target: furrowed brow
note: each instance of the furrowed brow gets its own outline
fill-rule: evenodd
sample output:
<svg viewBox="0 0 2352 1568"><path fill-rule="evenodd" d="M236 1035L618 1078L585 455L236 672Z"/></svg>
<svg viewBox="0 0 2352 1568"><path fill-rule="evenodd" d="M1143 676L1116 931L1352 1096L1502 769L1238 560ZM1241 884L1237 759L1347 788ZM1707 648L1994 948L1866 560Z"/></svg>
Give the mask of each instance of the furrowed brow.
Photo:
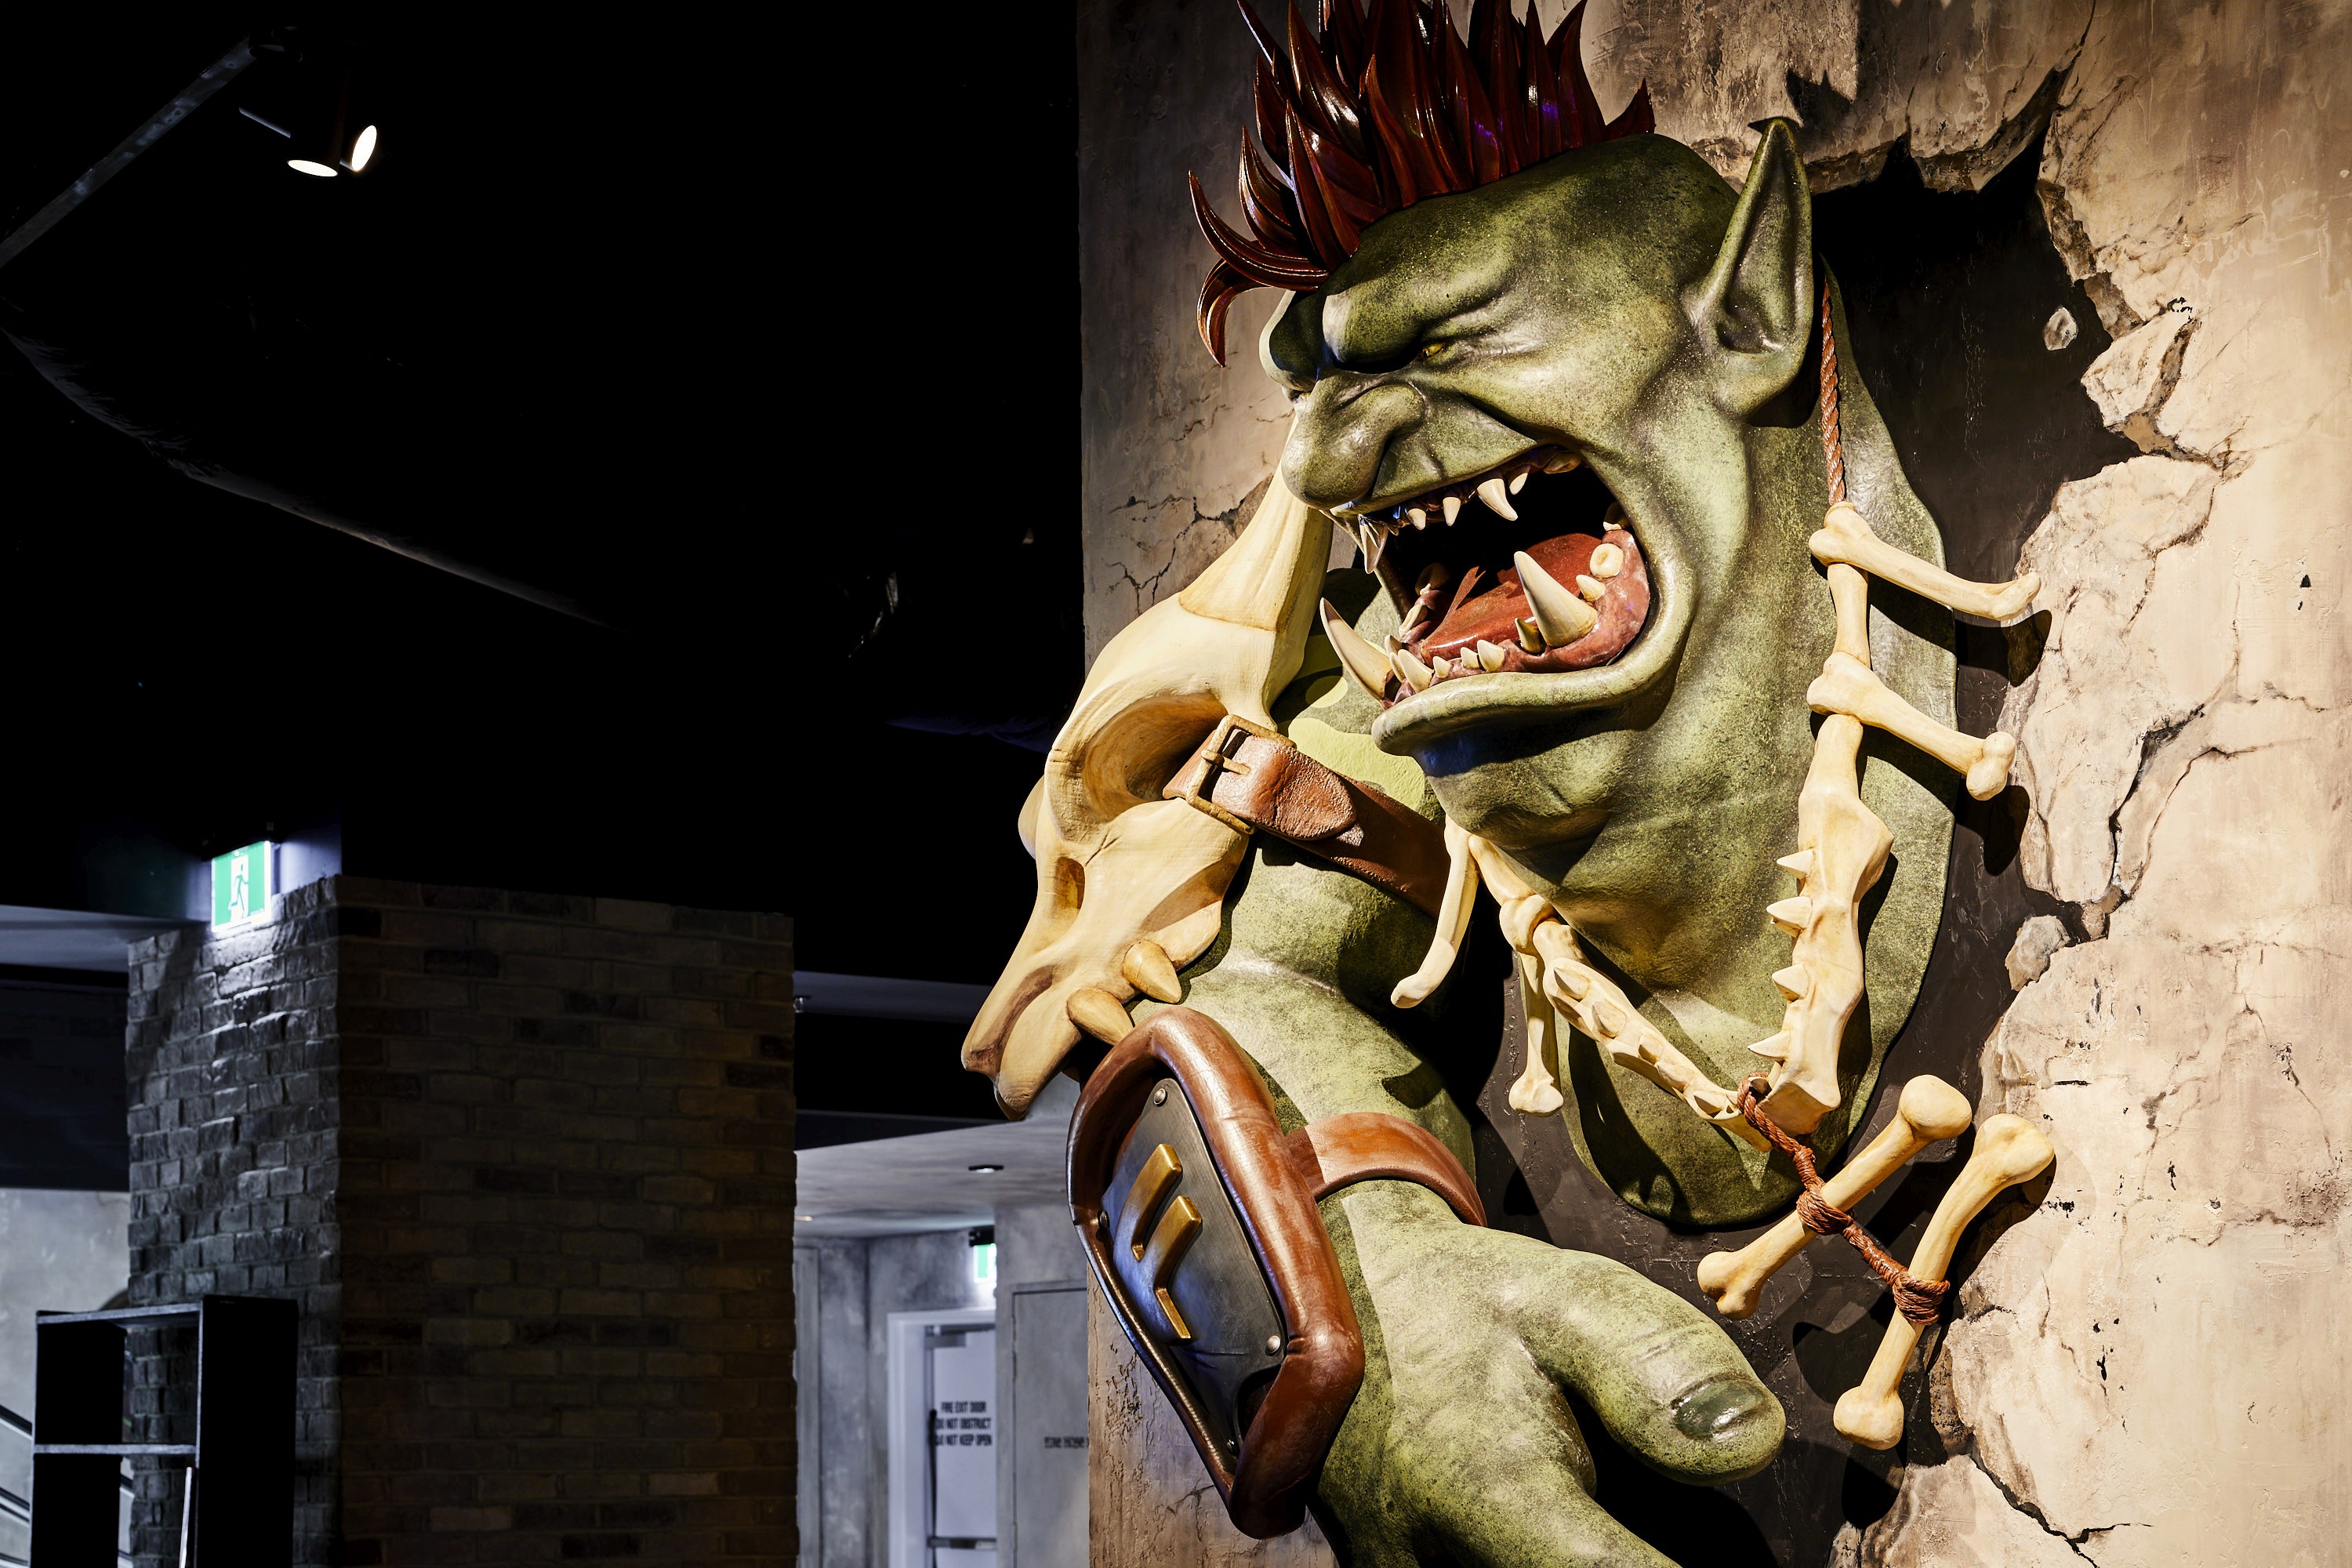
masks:
<svg viewBox="0 0 2352 1568"><path fill-rule="evenodd" d="M1481 319L1505 290L1509 277L1506 269L1491 265L1454 269L1440 287L1432 287L1428 272L1376 273L1347 288L1326 295L1321 316L1323 343L1333 363L1342 365L1376 364L1398 359L1432 338L1457 335L1484 326Z"/></svg>

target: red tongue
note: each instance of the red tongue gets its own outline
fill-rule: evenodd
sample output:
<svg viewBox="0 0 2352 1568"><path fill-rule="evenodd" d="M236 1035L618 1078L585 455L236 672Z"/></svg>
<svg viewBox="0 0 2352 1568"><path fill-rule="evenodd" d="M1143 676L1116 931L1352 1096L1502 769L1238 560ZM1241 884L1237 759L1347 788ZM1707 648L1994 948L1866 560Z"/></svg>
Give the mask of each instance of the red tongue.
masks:
<svg viewBox="0 0 2352 1568"><path fill-rule="evenodd" d="M1541 656L1546 668L1587 668L1612 659L1630 643L1647 617L1649 595L1645 565L1631 533L1611 527L1602 539L1576 531L1537 542L1527 552L1544 571L1569 591L1575 592L1577 576L1589 573L1593 553L1604 542L1617 546L1624 556L1621 570L1605 580L1605 591L1595 606L1599 622L1585 637ZM1469 568L1440 622L1413 648L1423 660L1440 655L1451 658L1482 639L1507 649L1517 647L1517 620L1532 614L1514 564L1490 576L1485 568Z"/></svg>

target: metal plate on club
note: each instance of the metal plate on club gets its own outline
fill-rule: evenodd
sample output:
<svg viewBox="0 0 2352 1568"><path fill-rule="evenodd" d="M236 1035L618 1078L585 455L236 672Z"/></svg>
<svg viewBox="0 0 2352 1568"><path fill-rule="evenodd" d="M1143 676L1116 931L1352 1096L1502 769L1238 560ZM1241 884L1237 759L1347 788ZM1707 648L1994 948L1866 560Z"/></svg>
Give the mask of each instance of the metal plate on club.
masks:
<svg viewBox="0 0 2352 1568"><path fill-rule="evenodd" d="M1243 1394L1280 1368L1287 1332L1244 1227L1217 1174L1191 1108L1177 1080L1166 1078L1152 1088L1143 1111L1124 1143L1104 1195L1103 1216L1109 1256L1137 1320L1192 1385L1218 1444L1232 1453L1244 1426Z"/></svg>

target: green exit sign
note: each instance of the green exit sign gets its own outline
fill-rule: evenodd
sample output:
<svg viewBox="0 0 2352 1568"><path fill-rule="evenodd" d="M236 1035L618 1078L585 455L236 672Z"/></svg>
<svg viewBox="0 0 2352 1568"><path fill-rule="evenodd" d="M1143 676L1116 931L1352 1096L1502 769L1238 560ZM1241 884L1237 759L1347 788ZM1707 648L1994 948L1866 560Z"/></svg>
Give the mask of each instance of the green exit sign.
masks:
<svg viewBox="0 0 2352 1568"><path fill-rule="evenodd" d="M215 858L212 863L213 890L213 926L216 929L238 924L267 913L268 898L274 892L274 846L266 841L248 845Z"/></svg>

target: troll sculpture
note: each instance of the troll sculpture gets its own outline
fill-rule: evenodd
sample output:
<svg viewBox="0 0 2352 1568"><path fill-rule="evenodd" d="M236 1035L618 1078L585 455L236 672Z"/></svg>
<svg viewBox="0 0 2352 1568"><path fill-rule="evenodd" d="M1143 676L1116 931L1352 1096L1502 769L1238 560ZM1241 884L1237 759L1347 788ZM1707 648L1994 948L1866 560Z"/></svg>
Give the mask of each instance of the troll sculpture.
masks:
<svg viewBox="0 0 2352 1568"><path fill-rule="evenodd" d="M1660 1563L1592 1501L1593 1467L1563 1387L1645 1464L1696 1484L1752 1474L1778 1450L1783 1413L1723 1332L1691 1305L1615 1261L1485 1228L1459 1175L1472 1159L1467 1123L1429 1063L1461 1048L1448 974L1484 885L1517 963L1529 1029L1514 1110L1566 1116L1580 1158L1632 1206L1685 1225L1747 1224L1798 1198L1800 1215L1701 1277L1728 1316L1812 1233L1859 1232L1841 1207L1917 1149L1968 1124L1949 1089L1915 1079L1895 1128L1824 1184L1917 989L1939 916L1952 773L1981 798L2006 784L2007 741L1952 731L1948 607L1999 621L2025 612L2032 581L1989 588L1952 579L1858 375L1836 366L1837 293L1816 271L1805 177L1786 124L1767 128L1742 192L1650 126L1645 97L1603 125L1579 61L1579 13L1555 35L1481 3L1465 42L1424 0L1328 0L1317 31L1293 12L1283 40L1258 27L1255 142L1242 151L1243 233L1192 196L1218 259L1200 300L1202 339L1221 359L1230 300L1252 285L1288 289L1260 351L1296 408L1287 449L1248 529L1202 577L1124 629L1103 651L1021 817L1040 876L1031 923L964 1047L1016 1116L1052 1073L1094 1054L1072 1141L1073 1202L1110 1305L1182 1415L1237 1523L1270 1534L1310 1506L1348 1563ZM1990 1124L1930 1242L1948 1239L2037 1151ZM1893 1334L1851 1434L1879 1446L1909 1340ZM1936 1310L1941 1263L1923 1244L1912 1275L1885 1261L1910 1331ZM1371 578L1324 572L1334 521L1351 531ZM1907 591L1872 606L1864 571ZM1326 1258L1342 1289L1299 1283Z"/></svg>

